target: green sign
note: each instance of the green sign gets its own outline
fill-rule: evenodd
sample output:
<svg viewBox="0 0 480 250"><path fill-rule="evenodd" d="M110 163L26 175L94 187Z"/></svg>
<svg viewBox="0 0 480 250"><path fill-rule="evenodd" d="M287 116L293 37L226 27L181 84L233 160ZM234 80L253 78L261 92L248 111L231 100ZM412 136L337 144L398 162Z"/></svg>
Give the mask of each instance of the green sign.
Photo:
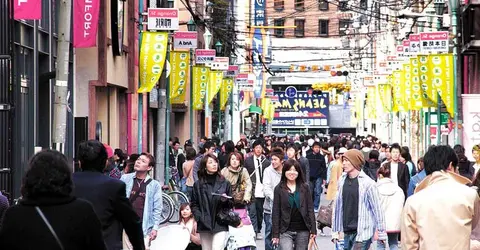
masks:
<svg viewBox="0 0 480 250"><path fill-rule="evenodd" d="M449 119L449 115L448 112L442 112L440 118L441 125L445 125L447 124ZM432 112L430 116L431 116L432 123L429 125L437 125L437 121L438 121L437 117L437 113ZM428 124L429 118L428 112L426 112L425 115L425 124Z"/></svg>

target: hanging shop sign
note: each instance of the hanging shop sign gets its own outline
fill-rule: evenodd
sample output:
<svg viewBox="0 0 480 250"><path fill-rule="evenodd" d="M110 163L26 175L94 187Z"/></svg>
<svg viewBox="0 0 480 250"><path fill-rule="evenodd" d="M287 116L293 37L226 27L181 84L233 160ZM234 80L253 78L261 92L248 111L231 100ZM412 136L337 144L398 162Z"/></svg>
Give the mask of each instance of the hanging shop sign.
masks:
<svg viewBox="0 0 480 250"><path fill-rule="evenodd" d="M179 10L174 8L148 8L148 16L147 20L148 24L148 30L161 30L165 31L178 30L179 28Z"/></svg>
<svg viewBox="0 0 480 250"><path fill-rule="evenodd" d="M414 55L418 54L420 51L420 35L418 34L411 34L409 37L409 52Z"/></svg>
<svg viewBox="0 0 480 250"><path fill-rule="evenodd" d="M298 91L295 96L289 97L282 91L278 91L273 94L279 99L275 103L275 109L274 118L272 122L273 127L307 127L311 128L318 127L324 127L328 126L329 108L329 93L323 93L319 95L315 94L309 94L305 91Z"/></svg>
<svg viewBox="0 0 480 250"><path fill-rule="evenodd" d="M206 66L210 67L212 70L227 71L229 66L229 58L227 57L215 57L213 62L209 63L206 63Z"/></svg>
<svg viewBox="0 0 480 250"><path fill-rule="evenodd" d="M224 71L224 76L227 77L236 77L239 72L239 66L237 65L230 65L229 64L228 69L225 73Z"/></svg>
<svg viewBox="0 0 480 250"><path fill-rule="evenodd" d="M196 49L197 47L197 32L188 32L178 31L174 33L174 49Z"/></svg>
<svg viewBox="0 0 480 250"><path fill-rule="evenodd" d="M142 32L142 42L140 52L139 66L139 70L140 86L137 93L145 93L150 92L154 88L158 81L162 73L164 65L166 60L166 56L168 36L168 32Z"/></svg>
<svg viewBox="0 0 480 250"><path fill-rule="evenodd" d="M22 20L20 19L29 20L37 20L41 19L42 15L42 1L40 0L15 0L13 1L14 7L14 11L13 15L15 20ZM82 5L87 5L84 0L83 0L84 4ZM80 2L82 1L77 1Z"/></svg>
<svg viewBox="0 0 480 250"><path fill-rule="evenodd" d="M73 27L73 48L82 48L95 47L97 39L97 33L99 17L100 4L100 0L93 0L89 1L81 0L74 0L73 13Z"/></svg>
<svg viewBox="0 0 480 250"><path fill-rule="evenodd" d="M421 53L448 53L449 49L448 44L449 39L449 35L448 31L442 31L440 32L424 32L420 33L420 45Z"/></svg>
<svg viewBox="0 0 480 250"><path fill-rule="evenodd" d="M216 51L212 49L196 49L195 52L196 63L199 64L206 64L214 62Z"/></svg>

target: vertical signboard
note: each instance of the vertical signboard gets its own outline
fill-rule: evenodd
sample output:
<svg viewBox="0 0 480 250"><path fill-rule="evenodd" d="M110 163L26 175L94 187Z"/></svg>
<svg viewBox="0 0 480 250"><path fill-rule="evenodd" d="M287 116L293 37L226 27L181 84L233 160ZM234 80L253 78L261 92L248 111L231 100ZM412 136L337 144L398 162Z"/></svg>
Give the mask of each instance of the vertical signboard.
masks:
<svg viewBox="0 0 480 250"><path fill-rule="evenodd" d="M254 98L262 98L263 86L263 64L260 58L264 59L264 48L263 44L264 34L264 29L258 28L258 27L254 29L254 33L252 39L252 48L253 72L255 76L254 87ZM265 0L254 0L254 22L255 26L263 26L265 21Z"/></svg>

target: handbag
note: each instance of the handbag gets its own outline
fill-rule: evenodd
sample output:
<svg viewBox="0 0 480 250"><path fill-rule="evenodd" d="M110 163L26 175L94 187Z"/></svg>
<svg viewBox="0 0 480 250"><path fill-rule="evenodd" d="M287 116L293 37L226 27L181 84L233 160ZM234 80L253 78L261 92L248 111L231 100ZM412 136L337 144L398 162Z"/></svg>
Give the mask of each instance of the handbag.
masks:
<svg viewBox="0 0 480 250"><path fill-rule="evenodd" d="M241 219L239 215L233 211L233 201L228 200L221 205L220 204L219 211L218 209L215 219L216 217L216 221L219 225L237 227L241 224Z"/></svg>
<svg viewBox="0 0 480 250"><path fill-rule="evenodd" d="M243 173L243 169L242 167L238 176L232 196L233 198L234 204L242 204L245 202L243 202L245 194L245 188L242 188Z"/></svg>
<svg viewBox="0 0 480 250"><path fill-rule="evenodd" d="M317 217L318 227L320 229L322 229L324 227L331 227L332 221L332 215L333 205L333 201L332 201L326 206L324 205L320 206Z"/></svg>
<svg viewBox="0 0 480 250"><path fill-rule="evenodd" d="M64 250L64 247L56 233L46 217L45 216L41 210L38 206L35 206L35 208L37 212L40 216L52 234L55 239L61 250Z"/></svg>

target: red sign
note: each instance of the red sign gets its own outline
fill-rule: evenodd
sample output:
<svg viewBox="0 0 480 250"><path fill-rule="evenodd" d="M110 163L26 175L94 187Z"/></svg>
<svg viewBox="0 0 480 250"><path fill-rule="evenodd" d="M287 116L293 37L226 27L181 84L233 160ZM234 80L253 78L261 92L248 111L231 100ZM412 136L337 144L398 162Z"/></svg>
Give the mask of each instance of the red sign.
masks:
<svg viewBox="0 0 480 250"><path fill-rule="evenodd" d="M402 43L404 47L409 47L410 45L410 40L403 40Z"/></svg>
<svg viewBox="0 0 480 250"><path fill-rule="evenodd" d="M404 50L404 46L402 45L397 45L396 47L396 51L399 52L403 52Z"/></svg>
<svg viewBox="0 0 480 250"><path fill-rule="evenodd" d="M73 21L74 23L73 36L73 46L76 48L83 48L92 47L96 46L97 31L99 18L99 14L100 0L74 0L74 5L73 9L74 17Z"/></svg>
<svg viewBox="0 0 480 250"><path fill-rule="evenodd" d="M148 15L149 17L158 18L178 18L178 9L164 9L159 8L155 9L148 9Z"/></svg>
<svg viewBox="0 0 480 250"><path fill-rule="evenodd" d="M440 32L424 32L420 33L421 39L423 41L431 41L444 40L448 40L448 31Z"/></svg>
<svg viewBox="0 0 480 250"><path fill-rule="evenodd" d="M238 71L239 70L239 66L237 65L229 65L228 70L229 71Z"/></svg>
<svg viewBox="0 0 480 250"><path fill-rule="evenodd" d="M240 74L239 74L235 77L238 79L248 79L248 73L242 73Z"/></svg>
<svg viewBox="0 0 480 250"><path fill-rule="evenodd" d="M196 41L197 37L197 32L183 32L179 31L174 33L174 39L195 39Z"/></svg>
<svg viewBox="0 0 480 250"><path fill-rule="evenodd" d="M418 34L412 34L409 36L409 40L413 42L417 42L420 41L420 35Z"/></svg>
<svg viewBox="0 0 480 250"><path fill-rule="evenodd" d="M26 20L37 20L41 19L41 13L42 7L41 5L42 1L40 0L14 0L14 19L17 20L25 19Z"/></svg>

